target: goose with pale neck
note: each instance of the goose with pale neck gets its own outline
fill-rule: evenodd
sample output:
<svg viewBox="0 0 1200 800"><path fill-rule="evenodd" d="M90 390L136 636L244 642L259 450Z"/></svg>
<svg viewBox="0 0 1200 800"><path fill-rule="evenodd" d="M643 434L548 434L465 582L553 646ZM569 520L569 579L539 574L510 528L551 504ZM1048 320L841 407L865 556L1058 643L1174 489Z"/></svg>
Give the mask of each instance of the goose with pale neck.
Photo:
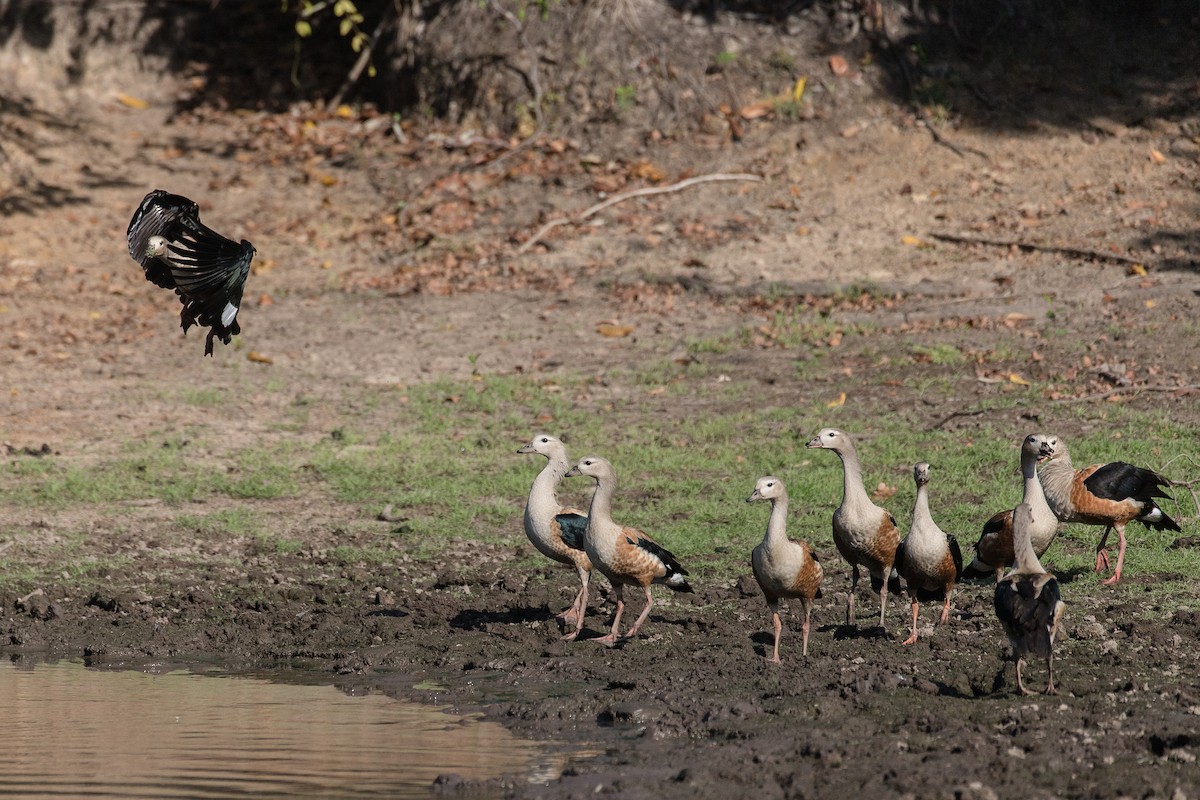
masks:
<svg viewBox="0 0 1200 800"><path fill-rule="evenodd" d="M1045 658L1048 674L1046 694L1054 694L1053 665L1053 644L1065 605L1061 599L1058 583L1054 575L1045 571L1034 551L1029 533L1033 518L1029 505L1021 504L1014 511L1014 535L1015 563L1013 569L997 583L994 600L995 612L1010 642L1015 666L1018 690L1023 694L1033 694L1023 684L1022 667L1027 656Z"/></svg>
<svg viewBox="0 0 1200 800"><path fill-rule="evenodd" d="M774 646L770 662L780 663L779 649L782 627L779 611L779 599L784 598L799 599L804 614L802 624L802 655L806 657L810 629L812 605L813 600L819 597L823 571L819 561L807 543L791 541L787 536L788 493L783 483L778 477L768 476L759 479L747 502L766 501L771 502L771 512L763 541L752 550L752 566L754 575L763 593L772 616L774 632Z"/></svg>
<svg viewBox="0 0 1200 800"><path fill-rule="evenodd" d="M1024 483L1021 503L1030 506L1032 516L1030 535L1035 553L1040 557L1046 552L1057 534L1059 520L1048 504L1037 471L1037 465L1048 459L1052 451L1049 441L1053 438L1042 434L1029 434L1021 444L1020 468ZM985 524L979 539L974 546L976 555L971 563L964 571L964 577L976 578L991 574L998 581L1014 561L1013 530L1013 508L993 515Z"/></svg>
<svg viewBox="0 0 1200 800"><path fill-rule="evenodd" d="M616 523L611 516L611 505L617 482L615 470L610 462L598 456L590 456L581 460L566 473L566 477L585 476L592 477L596 483L590 506L584 538L584 548L593 566L608 578L613 587L617 605L610 633L594 641L612 647L637 636L653 605L651 584L660 583L677 592L690 593L694 591L685 578L689 574L671 553L642 531ZM645 594L646 606L625 635L620 635L620 622L624 609L623 588L628 585L641 587Z"/></svg>
<svg viewBox="0 0 1200 800"><path fill-rule="evenodd" d="M912 610L911 634L902 644L906 645L916 643L918 636L917 626L920 601L944 601L938 624L947 624L949 617L953 590L963 571L962 555L955 537L942 531L933 520L928 502L929 464L922 462L914 465L914 481L916 485L916 496L910 532L897 549L895 562L897 570L906 583Z"/></svg>
<svg viewBox="0 0 1200 800"><path fill-rule="evenodd" d="M584 549L583 538L588 518L583 512L561 506L557 496L557 488L570 467L565 446L558 438L540 433L516 452L523 454L535 453L546 457L548 462L534 480L529 493L524 514L524 530L529 540L539 552L556 562L574 568L580 581L580 588L571 606L556 616L563 621L564 626L573 624L573 629L561 637L566 640L574 640L583 628L587 605L592 564Z"/></svg>
<svg viewBox="0 0 1200 800"><path fill-rule="evenodd" d="M1093 465L1079 469L1074 469L1065 441L1051 436L1047 441L1050 453L1040 472L1040 480L1048 503L1060 521L1106 526L1098 543L1095 570L1098 574L1110 567L1106 544L1109 533L1116 529L1119 539L1118 555L1113 574L1102 584L1114 584L1120 580L1126 547L1125 525L1135 520L1155 530L1181 531L1180 526L1157 505L1156 498L1170 498L1161 488L1171 486L1170 481L1151 470L1119 461Z"/></svg>
<svg viewBox="0 0 1200 800"><path fill-rule="evenodd" d="M860 576L860 566L869 572L873 590L879 592L880 606L879 624L884 627L888 592L900 593L900 582L893 572L895 553L901 537L891 514L871 501L863 485L861 465L854 443L850 436L838 429L824 428L805 447L832 450L842 461L844 482L842 502L833 514L833 538L838 551L851 566L851 586L847 602L846 622L850 625L855 624L855 593Z"/></svg>

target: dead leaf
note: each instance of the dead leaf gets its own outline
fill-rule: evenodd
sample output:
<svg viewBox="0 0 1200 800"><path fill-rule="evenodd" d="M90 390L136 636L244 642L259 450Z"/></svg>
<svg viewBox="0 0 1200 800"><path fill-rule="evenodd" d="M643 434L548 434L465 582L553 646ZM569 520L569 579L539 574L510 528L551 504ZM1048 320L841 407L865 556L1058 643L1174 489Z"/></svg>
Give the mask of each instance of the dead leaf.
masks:
<svg viewBox="0 0 1200 800"><path fill-rule="evenodd" d="M258 305L261 307L273 305L274 301L267 293L262 293L259 298Z"/></svg>
<svg viewBox="0 0 1200 800"><path fill-rule="evenodd" d="M649 390L648 394L652 396L663 395L666 391L666 386L658 386Z"/></svg>
<svg viewBox="0 0 1200 800"><path fill-rule="evenodd" d="M799 103L803 97L807 83L807 76L801 76L795 83L792 92L792 103Z"/></svg>
<svg viewBox="0 0 1200 800"><path fill-rule="evenodd" d="M829 58L828 64L833 75L841 77L849 73L849 65L845 58L839 55L834 55Z"/></svg>
<svg viewBox="0 0 1200 800"><path fill-rule="evenodd" d="M629 169L629 173L630 177L644 179L656 183L664 181L667 176L666 172L659 167L645 160L641 160L631 165Z"/></svg>
<svg viewBox="0 0 1200 800"><path fill-rule="evenodd" d="M739 111L739 115L746 120L752 120L766 116L771 113L774 108L775 101L771 99L754 102L743 107Z"/></svg>
<svg viewBox="0 0 1200 800"><path fill-rule="evenodd" d="M337 107L335 114L338 118L348 119L354 117L354 111L350 106L343 104Z"/></svg>
<svg viewBox="0 0 1200 800"><path fill-rule="evenodd" d="M255 351L247 351L247 359L252 362L267 364L273 364L273 359L270 357L259 353Z"/></svg>
<svg viewBox="0 0 1200 800"><path fill-rule="evenodd" d="M1135 276L1146 276L1148 272L1145 266L1139 263L1130 264L1126 270L1128 275Z"/></svg>
<svg viewBox="0 0 1200 800"><path fill-rule="evenodd" d="M826 404L827 408L837 408L843 406L847 398L845 391L839 393L839 396L834 400L830 401Z"/></svg>
<svg viewBox="0 0 1200 800"><path fill-rule="evenodd" d="M897 488L889 486L885 482L880 482L871 496L873 500L877 502L885 500L896 494Z"/></svg>
<svg viewBox="0 0 1200 800"><path fill-rule="evenodd" d="M1147 309L1151 309L1155 308L1157 304L1156 300L1152 299L1148 299L1143 303Z"/></svg>
<svg viewBox="0 0 1200 800"><path fill-rule="evenodd" d="M1155 164L1162 164L1166 162L1166 158L1158 149L1151 149L1149 156L1150 161Z"/></svg>
<svg viewBox="0 0 1200 800"><path fill-rule="evenodd" d="M1015 372L1010 372L1008 375L1008 380L1012 383L1020 385L1030 385L1030 382L1024 378L1019 374Z"/></svg>
<svg viewBox="0 0 1200 800"><path fill-rule="evenodd" d="M609 323L602 323L596 326L596 332L603 336L613 338L622 338L630 335L635 330L635 326L629 325L622 326Z"/></svg>
<svg viewBox="0 0 1200 800"><path fill-rule="evenodd" d="M916 236L910 235L901 236L901 243L905 245L920 248L928 248L932 246L930 243L923 240Z"/></svg>
<svg viewBox="0 0 1200 800"><path fill-rule="evenodd" d="M149 107L149 103L142 99L119 92L116 96L117 101L123 105L132 109L141 110L145 109Z"/></svg>

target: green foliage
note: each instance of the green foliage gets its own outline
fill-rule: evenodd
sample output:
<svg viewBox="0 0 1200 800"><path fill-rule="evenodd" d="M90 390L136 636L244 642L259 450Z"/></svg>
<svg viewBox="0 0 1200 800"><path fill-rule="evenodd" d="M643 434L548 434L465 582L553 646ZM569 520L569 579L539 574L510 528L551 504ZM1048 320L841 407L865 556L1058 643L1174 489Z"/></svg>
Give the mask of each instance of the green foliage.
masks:
<svg viewBox="0 0 1200 800"><path fill-rule="evenodd" d="M314 20L318 20L323 16L336 19L339 36L348 38L351 50L355 53L359 53L371 44L370 36L362 27L366 19L352 0L302 0L293 8L288 0L282 0L282 13L294 13L295 17L293 25L298 40L310 38L314 35ZM376 74L376 69L373 64L368 64L367 73L373 78Z"/></svg>
<svg viewBox="0 0 1200 800"><path fill-rule="evenodd" d="M308 398L300 404L331 427L317 435L306 422L287 435L234 445L220 453L200 436L130 442L105 458L55 456L13 459L0 472L0 490L9 508L90 509L96 518L125 518L130 500L159 499L172 512L175 535L246 539L264 556L292 555L329 535L316 524L277 533L262 503L286 507L296 498L319 505L340 522L330 557L335 563L376 565L394 558L398 547L414 558L433 558L457 540L512 546L522 542L521 511L531 480L545 461L515 451L538 431L560 436L576 459L593 453L612 460L620 478L613 513L620 522L647 530L678 555L700 580L726 581L745 574L745 558L765 529L767 511L744 502L758 477L773 473L785 481L793 498L789 532L832 556L830 517L842 494L842 468L834 454L803 446L819 428L836 424L858 440L868 492L883 484L883 503L906 531L915 494L910 471L915 461L931 462L933 517L968 550L987 517L1018 502L1018 441L1032 429L1066 436L1078 464L1120 459L1162 469L1173 455L1200 451L1200 434L1163 413L1141 413L1123 405L1049 407L1043 414L1054 423L1012 423L1018 416L1002 410L1025 408L1026 388L988 400L990 422L963 431L931 430L903 410L881 413L864 397L830 408L838 386L805 393L761 393L756 382L725 380L669 362L639 372L606 374L603 385L588 377L474 376L405 388L401 403L395 389L353 388L335 404ZM1200 551L1171 548L1175 536L1130 526L1129 571L1190 575L1200 568ZM1071 525L1044 561L1055 570L1081 570L1089 581L1098 529ZM84 539L54 537L74 575L124 555L97 556ZM566 480L559 494L565 503L586 507L591 486L585 477ZM1165 508L1188 528L1196 515L1189 492L1179 490ZM786 316L784 324L824 338L831 319ZM390 503L400 522L382 526L374 517ZM904 372L878 371L880 388ZM211 502L216 510L196 514L194 502ZM15 581L28 572L10 556ZM7 538L31 541L29 532L12 530ZM719 347L737 347L736 337Z"/></svg>
<svg viewBox="0 0 1200 800"><path fill-rule="evenodd" d="M636 102L636 88L631 85L622 85L614 89L614 96L618 109L625 110L633 107Z"/></svg>

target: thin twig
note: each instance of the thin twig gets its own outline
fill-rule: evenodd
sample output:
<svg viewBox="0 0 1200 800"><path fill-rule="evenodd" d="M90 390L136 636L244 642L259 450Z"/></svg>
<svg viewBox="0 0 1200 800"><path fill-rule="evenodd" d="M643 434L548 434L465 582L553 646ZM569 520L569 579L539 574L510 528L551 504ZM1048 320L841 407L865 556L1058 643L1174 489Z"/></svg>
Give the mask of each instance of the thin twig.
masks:
<svg viewBox="0 0 1200 800"><path fill-rule="evenodd" d="M1025 251L1051 253L1079 259L1106 261L1125 264L1143 264L1144 260L1115 254L1075 247L1047 245L1021 241L1011 241L967 236L955 234L933 232L929 234L933 239L959 244L967 244L1019 249Z"/></svg>
<svg viewBox="0 0 1200 800"><path fill-rule="evenodd" d="M327 105L327 110L335 109L341 105L345 96L354 86L369 63L374 49L394 20L395 14L395 6L388 8L380 22L377 26L368 43L361 51L358 58L339 89Z"/></svg>
<svg viewBox="0 0 1200 800"><path fill-rule="evenodd" d="M1181 481L1171 480L1169 484L1173 487L1182 487L1188 490L1193 498L1194 506L1200 512L1200 499L1194 487L1200 480L1193 479L1186 481ZM1172 463L1182 458L1188 462L1194 467L1198 465L1196 461L1190 454L1182 453L1166 461L1159 473L1165 473ZM1176 500L1177 508L1179 502Z"/></svg>
<svg viewBox="0 0 1200 800"><path fill-rule="evenodd" d="M641 188L613 196L590 207L574 217L557 218L546 223L529 239L518 248L517 254L523 254L544 237L549 231L558 226L570 224L580 224L592 216L607 208L630 199L637 197L676 192L701 183L719 181L736 181L763 182L762 176L746 173L711 173L706 175L695 176L667 186Z"/></svg>
<svg viewBox="0 0 1200 800"><path fill-rule="evenodd" d="M920 120L924 126L930 133L935 143L939 144L949 149L961 158L965 158L967 153L971 153L980 157L986 161L991 161L990 155L984 151L965 145L958 145L944 137L934 126L932 122L925 113L920 113Z"/></svg>
<svg viewBox="0 0 1200 800"><path fill-rule="evenodd" d="M1165 386L1152 386L1138 385L1122 386L1101 392L1085 396L1060 400L1059 403L1074 403L1087 402L1104 399L1117 394L1128 392L1148 391L1153 392L1180 392L1200 390L1200 385L1193 384L1191 385Z"/></svg>
<svg viewBox="0 0 1200 800"><path fill-rule="evenodd" d="M960 146L948 140L937 130L916 98L916 83L904 49L897 46L888 28L886 13L882 19L882 24L876 35L883 42L886 52L892 55L899 67L906 86L906 95L919 120L930 133L935 143L945 146L961 158L965 158L967 151L991 162L990 155L983 151L967 146Z"/></svg>
<svg viewBox="0 0 1200 800"><path fill-rule="evenodd" d="M931 431L941 429L945 424L954 419L960 417L977 416L987 412L988 409L974 409L976 410L964 411L962 410L953 412L926 429Z"/></svg>
<svg viewBox="0 0 1200 800"><path fill-rule="evenodd" d="M529 42L525 23L510 11L502 7L497 0L488 0L489 5L512 25L516 32L519 42L529 57L530 66L526 76L534 95L533 100L533 112L536 122L536 128L531 134L516 145L490 162L490 167L505 161L542 136L545 126L542 106L544 96L539 77L539 55Z"/></svg>

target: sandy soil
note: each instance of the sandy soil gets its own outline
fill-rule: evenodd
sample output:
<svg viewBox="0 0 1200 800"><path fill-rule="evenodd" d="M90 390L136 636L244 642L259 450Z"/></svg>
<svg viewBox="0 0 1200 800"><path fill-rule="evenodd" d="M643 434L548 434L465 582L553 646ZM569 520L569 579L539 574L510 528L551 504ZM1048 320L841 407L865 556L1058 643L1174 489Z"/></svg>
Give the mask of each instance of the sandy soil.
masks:
<svg viewBox="0 0 1200 800"><path fill-rule="evenodd" d="M828 75L818 115L809 121L743 120L738 142L720 125L661 140L642 131L548 140L489 166L496 143L414 125L401 143L384 115L333 115L302 106L286 113L173 110L173 82L125 87L96 81L47 94L5 117L27 139L11 151L0 243L0 332L6 459L102 460L133 438L199 430L229 447L324 435L337 425L338 403L370 386L409 384L472 373L603 373L687 355L689 342L755 328L752 346L702 356L716 373L760 379L763 394L854 395L884 414L903 410L926 425L973 430L977 401L1020 388L1013 372L1053 387L1011 425L1038 424L1068 436L1096 425L1098 404L1116 400L1198 421L1197 142L1200 106L1134 121L941 130L957 152L880 93L874 74ZM1060 696L1015 698L986 584L961 591L951 624L904 650L897 644L905 609L894 601L887 632L840 624L848 571L832 550L808 660L788 645L782 668L764 662L770 622L750 576L698 584L695 598L669 598L639 640L617 650L559 641L550 614L570 601L570 582L548 565L513 569L529 546L474 552L467 567L450 551L432 569L400 555L390 575L338 564L327 555L352 510L301 500L255 503L306 546L299 554L264 554L222 537L163 543L157 531L185 510L150 499L120 512L4 508L1 528L23 561L51 559L57 530L93 530L96 552L129 556L127 569L102 576L83 594L46 582L4 595L0 634L9 646L122 660L216 652L245 665L287 659L396 693L483 712L526 734L601 751L549 785L443 782L438 791L468 796L787 797L1197 797L1200 614L1111 598L1087 575L1062 576L1074 596L1060 645ZM202 336L180 337L171 300L144 280L125 252L124 226L143 193L159 185L200 200L207 223L258 248L239 343L202 360ZM584 225L558 227L525 254L514 253L543 223L623 191L713 172L760 174L762 182L715 183L620 203ZM796 351L773 346L774 311L800 307L830 315L827 369L799 376ZM951 391L918 392L919 381L888 381L886 356L916 342L980 354L973 364L908 363L903 371L946 383ZM206 418L171 401L163 386L228 389L243 400ZM279 430L289 396L302 393L316 402L300 432ZM603 590L584 636L598 636L613 605ZM596 334L598 322L634 326L637 335L620 340ZM867 334L842 339L835 328L867 322ZM17 71L13 86L38 86L36 75ZM445 688L412 690L425 677Z"/></svg>

